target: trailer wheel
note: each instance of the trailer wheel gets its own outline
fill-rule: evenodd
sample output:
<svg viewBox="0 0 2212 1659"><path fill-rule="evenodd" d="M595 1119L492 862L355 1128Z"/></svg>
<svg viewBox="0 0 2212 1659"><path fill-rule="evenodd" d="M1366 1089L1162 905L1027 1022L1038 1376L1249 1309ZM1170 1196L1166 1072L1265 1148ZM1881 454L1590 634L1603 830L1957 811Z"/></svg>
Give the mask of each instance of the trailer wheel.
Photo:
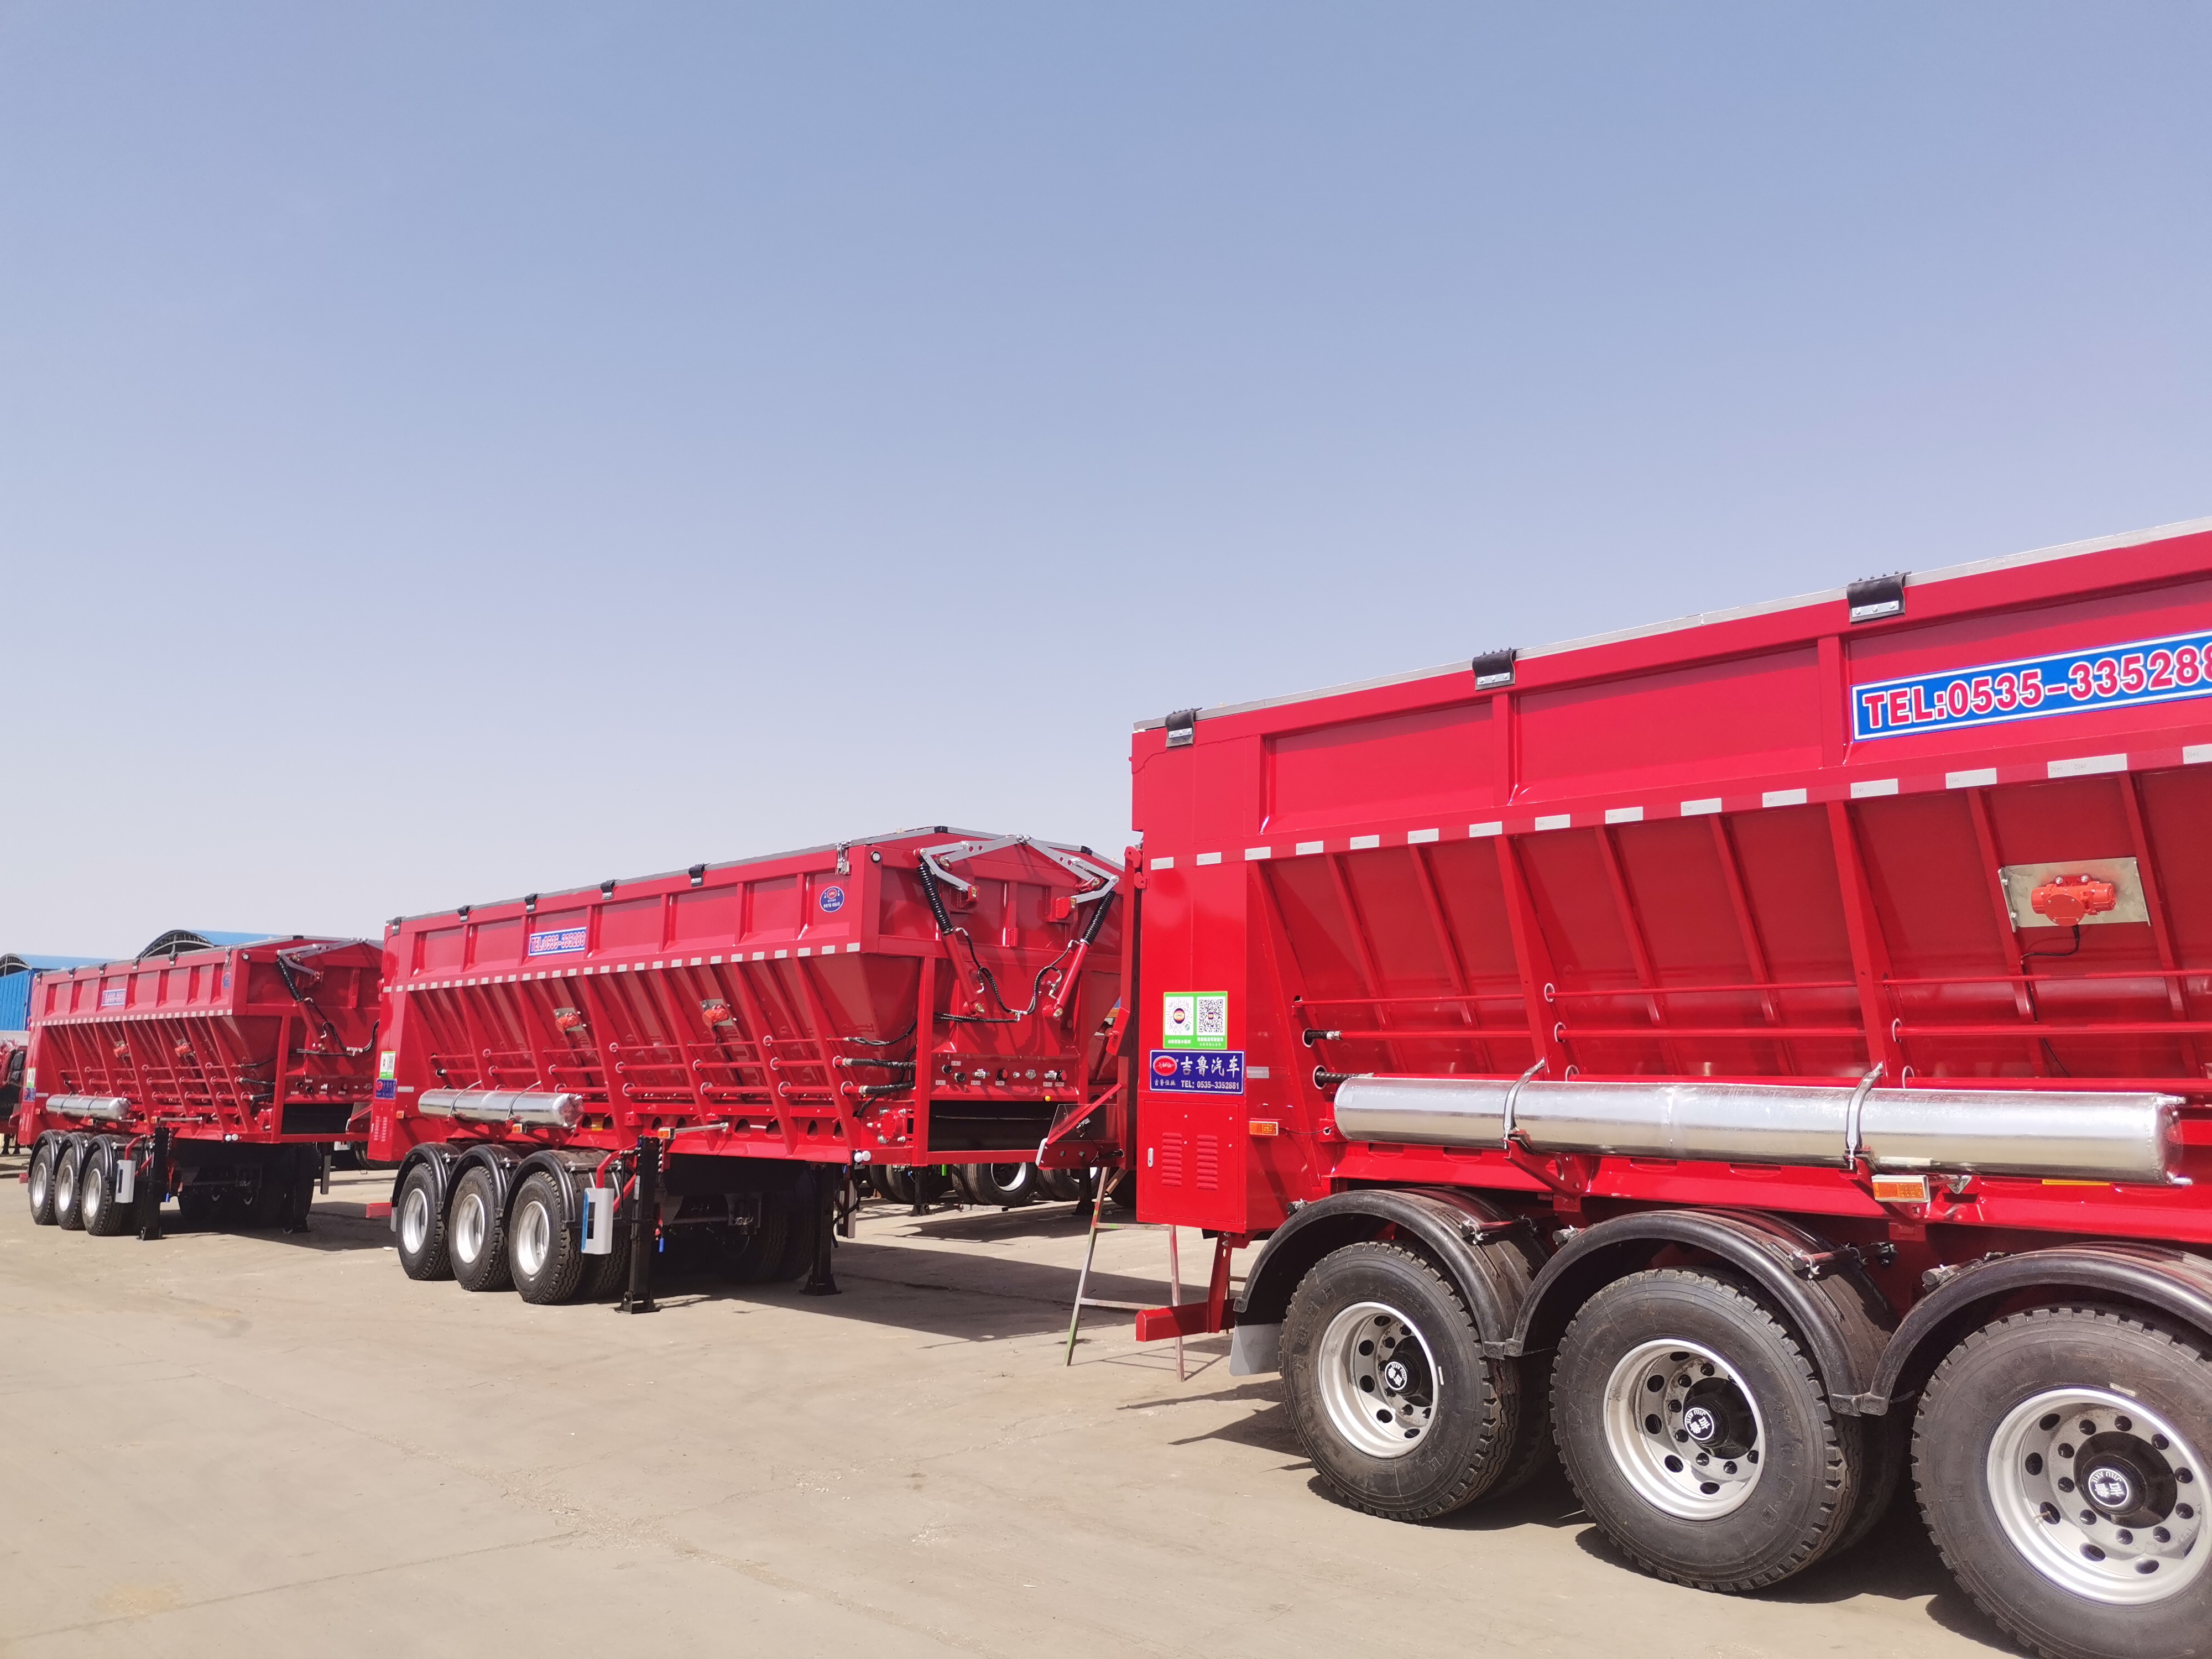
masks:
<svg viewBox="0 0 2212 1659"><path fill-rule="evenodd" d="M394 1209L397 1253L404 1272L411 1279L424 1281L448 1279L453 1275L444 1216L441 1210L434 1173L427 1165L418 1164L404 1181Z"/></svg>
<svg viewBox="0 0 2212 1659"><path fill-rule="evenodd" d="M1081 1202L1084 1197L1082 1174L1080 1170L1067 1169L1040 1169L1037 1173L1043 1196L1051 1200Z"/></svg>
<svg viewBox="0 0 2212 1659"><path fill-rule="evenodd" d="M2212 1345L2119 1308L2081 1306L2035 1309L2004 1316L1968 1336L1941 1364L1922 1395L1912 1446L1916 1489L1924 1518L1946 1564L1977 1603L2015 1640L2053 1659L2142 1659L2200 1650L2212 1613L2212 1539L2204 1515L2212 1454Z"/></svg>
<svg viewBox="0 0 2212 1659"><path fill-rule="evenodd" d="M81 1231L83 1225L81 1202L81 1185L85 1143L80 1137L71 1136L65 1140L57 1159L54 1170L53 1205L56 1224L65 1231Z"/></svg>
<svg viewBox="0 0 2212 1659"><path fill-rule="evenodd" d="M613 1249L608 1255L588 1257L578 1293L579 1299L593 1302L607 1300L619 1296L626 1287L629 1273L630 1244L628 1228L617 1223Z"/></svg>
<svg viewBox="0 0 2212 1659"><path fill-rule="evenodd" d="M89 1236L117 1237L130 1230L133 1212L115 1200L115 1179L118 1155L113 1142L102 1141L90 1146L83 1160L79 1203L84 1230Z"/></svg>
<svg viewBox="0 0 2212 1659"><path fill-rule="evenodd" d="M1361 1242L1327 1255L1300 1280L1284 1322L1282 1351L1285 1393L1300 1441L1328 1487L1351 1506L1387 1518L1418 1522L1449 1513L1481 1495L1504 1474L1521 1409L1519 1372L1509 1363L1486 1360L1473 1316L1455 1286L1419 1256L1393 1244Z"/></svg>
<svg viewBox="0 0 2212 1659"><path fill-rule="evenodd" d="M28 1199L32 1218L35 1225L50 1226L56 1223L56 1166L58 1154L57 1142L50 1136L42 1138L35 1148L27 1174Z"/></svg>
<svg viewBox="0 0 2212 1659"><path fill-rule="evenodd" d="M971 1200L978 1205L1009 1208L1028 1205L1036 1200L1042 1190L1036 1166L1031 1163L990 1164L980 1164L960 1166L960 1182Z"/></svg>
<svg viewBox="0 0 2212 1659"><path fill-rule="evenodd" d="M1858 1434L1838 1426L1818 1376L1797 1340L1737 1277L1717 1271L1668 1268L1637 1273L1604 1287L1583 1305L1561 1341L1553 1369L1553 1414L1558 1446L1576 1492L1607 1539L1647 1573L1695 1588L1734 1593L1774 1583L1813 1563L1839 1541L1855 1515L1864 1473Z"/></svg>
<svg viewBox="0 0 2212 1659"><path fill-rule="evenodd" d="M783 1259L790 1231L791 1215L781 1210L764 1210L757 1226L749 1231L726 1235L720 1266L722 1275L732 1283L749 1285L767 1282L775 1278Z"/></svg>
<svg viewBox="0 0 2212 1659"><path fill-rule="evenodd" d="M509 1272L515 1289L526 1302L539 1304L562 1304L574 1297L582 1279L585 1261L574 1217L570 1213L561 1183L553 1174L542 1169L534 1171L521 1183L507 1227L507 1247Z"/></svg>
<svg viewBox="0 0 2212 1659"><path fill-rule="evenodd" d="M817 1218L811 1202L802 1202L784 1212L785 1228L781 1250L769 1277L772 1282L793 1282L806 1273L812 1261Z"/></svg>
<svg viewBox="0 0 2212 1659"><path fill-rule="evenodd" d="M303 1226L313 1199L313 1178L302 1167L304 1160L295 1156L295 1148L279 1147L263 1162L258 1171L258 1183L246 1207L246 1226L256 1230L279 1229L289 1233Z"/></svg>
<svg viewBox="0 0 2212 1659"><path fill-rule="evenodd" d="M457 1185L447 1223L447 1236L455 1279L470 1291L488 1291L512 1288L505 1245L505 1230L496 1188L490 1172L480 1166L470 1169Z"/></svg>
<svg viewBox="0 0 2212 1659"><path fill-rule="evenodd" d="M178 1194L181 1218L186 1225L196 1230L212 1230L222 1226L228 1219L233 1206L230 1189L203 1179L194 1179L184 1186Z"/></svg>
<svg viewBox="0 0 2212 1659"><path fill-rule="evenodd" d="M896 1203L911 1206L915 1201L915 1190L914 1171L908 1167L884 1165L874 1169L872 1178L878 1190L889 1200Z"/></svg>

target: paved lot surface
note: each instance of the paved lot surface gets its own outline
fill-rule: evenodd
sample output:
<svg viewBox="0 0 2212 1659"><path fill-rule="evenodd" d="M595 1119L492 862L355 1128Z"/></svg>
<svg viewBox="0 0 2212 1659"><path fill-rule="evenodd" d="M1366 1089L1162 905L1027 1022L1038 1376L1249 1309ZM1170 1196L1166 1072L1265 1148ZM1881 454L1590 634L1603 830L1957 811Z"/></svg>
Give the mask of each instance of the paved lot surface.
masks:
<svg viewBox="0 0 2212 1659"><path fill-rule="evenodd" d="M1609 1557L1559 1479L1437 1526L1405 1527L1347 1512L1320 1496L1271 1379L1231 1379L1222 1339L1191 1344L1192 1380L1178 1384L1169 1347L1133 1345L1121 1316L1107 1316L1065 1370L1058 1346L1084 1240L1069 1207L911 1217L876 1206L838 1255L839 1298L690 1284L638 1319L593 1304L551 1309L404 1279L382 1224L356 1218L385 1178L344 1176L307 1236L173 1234L156 1245L33 1228L8 1160L0 1216L0 1652L11 1659L80 1655L772 1652L846 1654L1464 1655L1616 1651L1662 1655L1987 1655L1998 1638L1942 1574L1908 1506L1871 1543L1770 1595L1727 1601L1644 1579ZM1164 1235L1130 1231L1106 1240L1104 1295L1161 1301Z"/></svg>

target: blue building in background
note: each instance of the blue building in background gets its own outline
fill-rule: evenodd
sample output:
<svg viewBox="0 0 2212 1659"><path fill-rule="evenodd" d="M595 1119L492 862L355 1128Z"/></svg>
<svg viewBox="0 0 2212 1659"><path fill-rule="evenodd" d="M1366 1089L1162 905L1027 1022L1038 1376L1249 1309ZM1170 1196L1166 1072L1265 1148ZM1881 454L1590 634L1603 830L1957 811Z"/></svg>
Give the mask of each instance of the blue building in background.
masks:
<svg viewBox="0 0 2212 1659"><path fill-rule="evenodd" d="M26 956L11 953L0 953L0 1035L21 1032L27 1027L28 1001L33 976L39 971L88 965L99 959L46 956Z"/></svg>

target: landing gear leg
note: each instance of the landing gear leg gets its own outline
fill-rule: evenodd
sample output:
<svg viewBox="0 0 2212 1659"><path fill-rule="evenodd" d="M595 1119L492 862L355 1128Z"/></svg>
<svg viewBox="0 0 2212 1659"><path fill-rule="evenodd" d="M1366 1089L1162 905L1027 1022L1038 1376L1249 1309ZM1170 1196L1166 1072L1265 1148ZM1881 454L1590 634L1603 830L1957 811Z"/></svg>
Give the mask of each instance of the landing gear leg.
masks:
<svg viewBox="0 0 2212 1659"><path fill-rule="evenodd" d="M812 1219L814 1246L804 1293L816 1297L840 1294L834 1275L832 1256L837 1214L837 1197L843 1171L829 1166L818 1166L811 1174L815 1213Z"/></svg>
<svg viewBox="0 0 2212 1659"><path fill-rule="evenodd" d="M661 1145L657 1136L640 1135L635 1155L635 1182L631 1223L631 1243L628 1288L620 1303L621 1310L630 1315L656 1311L650 1287L651 1267L654 1253Z"/></svg>
<svg viewBox="0 0 2212 1659"><path fill-rule="evenodd" d="M166 1126L155 1128L148 1166L141 1176L136 1200L139 1223L137 1237L143 1242L155 1242L163 1238L160 1213L168 1185L171 1132Z"/></svg>

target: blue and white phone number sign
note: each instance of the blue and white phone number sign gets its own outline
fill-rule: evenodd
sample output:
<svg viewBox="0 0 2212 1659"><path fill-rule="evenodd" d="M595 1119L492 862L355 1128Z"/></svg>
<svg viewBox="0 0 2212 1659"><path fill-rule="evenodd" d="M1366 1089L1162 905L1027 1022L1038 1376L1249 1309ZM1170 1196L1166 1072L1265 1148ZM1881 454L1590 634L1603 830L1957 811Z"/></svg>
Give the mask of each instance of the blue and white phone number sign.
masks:
<svg viewBox="0 0 2212 1659"><path fill-rule="evenodd" d="M1237 1050L1206 1052L1151 1050L1146 1083L1151 1091L1241 1095L1244 1092L1244 1052Z"/></svg>
<svg viewBox="0 0 2212 1659"><path fill-rule="evenodd" d="M2212 630L1863 684L1851 690L1854 740L1882 738L1943 727L1970 727L2094 709L2155 703L2212 695Z"/></svg>

